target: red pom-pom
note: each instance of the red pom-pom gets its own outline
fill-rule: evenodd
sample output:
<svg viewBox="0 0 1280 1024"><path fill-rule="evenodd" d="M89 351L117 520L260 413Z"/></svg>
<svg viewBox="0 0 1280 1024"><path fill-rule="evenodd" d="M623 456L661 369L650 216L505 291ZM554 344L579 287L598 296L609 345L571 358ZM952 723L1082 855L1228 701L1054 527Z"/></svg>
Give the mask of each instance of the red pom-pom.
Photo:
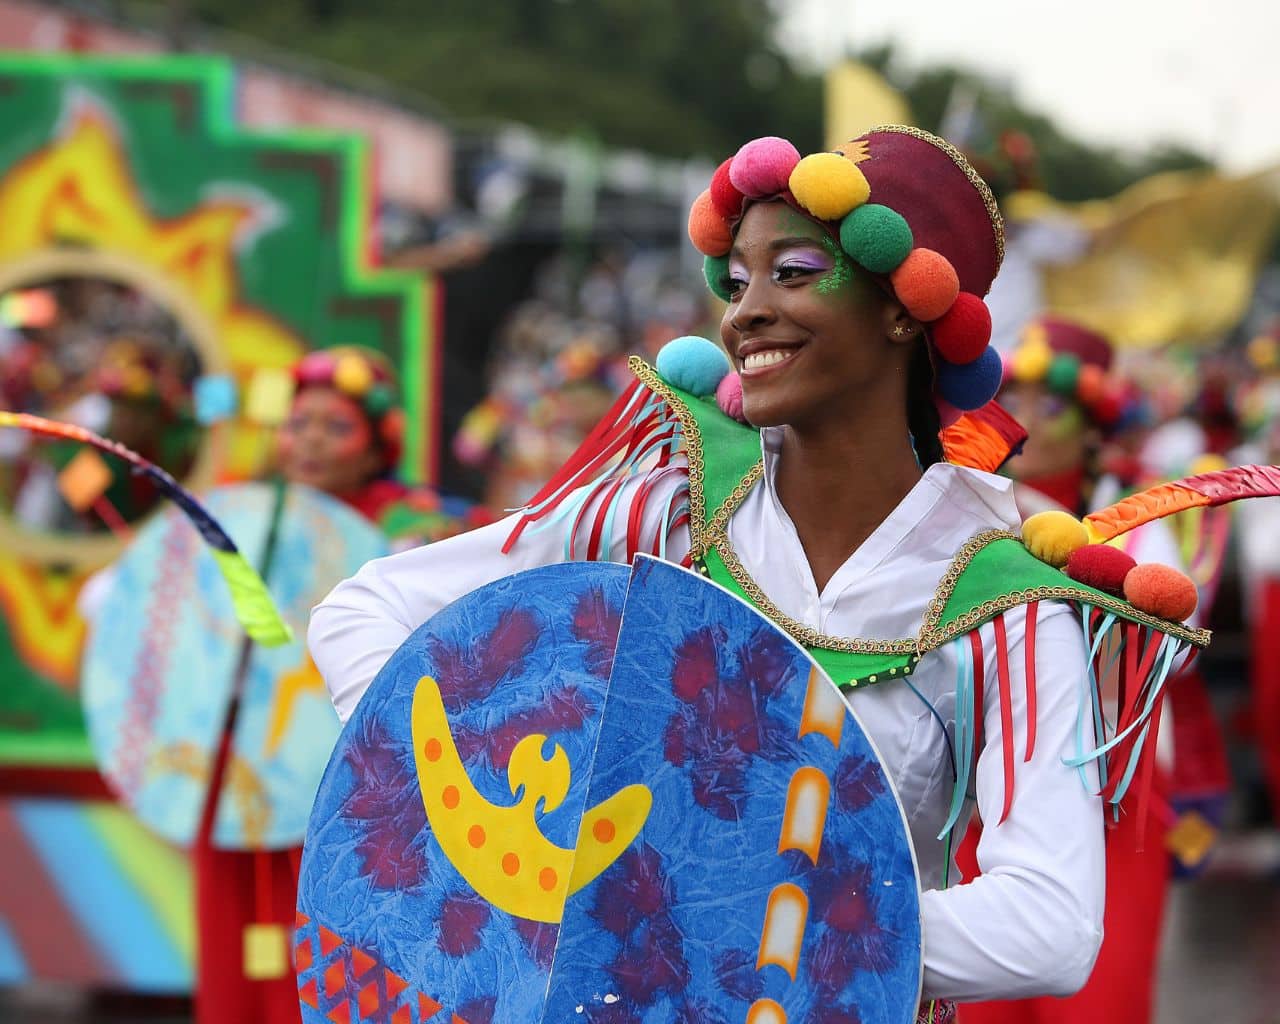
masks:
<svg viewBox="0 0 1280 1024"><path fill-rule="evenodd" d="M727 159L718 167L711 180L709 189L712 203L716 211L727 220L732 220L738 217L742 210L744 196L732 183L729 177L729 170L733 157Z"/></svg>
<svg viewBox="0 0 1280 1024"><path fill-rule="evenodd" d="M1117 596L1122 596L1126 577L1136 564L1135 560L1125 552L1105 544L1090 544L1079 548L1072 553L1068 559L1065 570L1068 576L1081 583Z"/></svg>
<svg viewBox="0 0 1280 1024"><path fill-rule="evenodd" d="M1169 566L1153 563L1146 563L1135 567L1125 578L1123 592L1126 599L1138 609L1160 618L1181 622L1189 618L1196 608L1198 601L1198 594L1195 584L1186 574Z"/></svg>
<svg viewBox="0 0 1280 1024"><path fill-rule="evenodd" d="M965 292L960 292L948 312L930 325L929 334L937 353L950 364L965 365L978 359L986 348L990 340L992 329L991 315L984 301L978 296Z"/></svg>
<svg viewBox="0 0 1280 1024"><path fill-rule="evenodd" d="M937 320L947 312L958 297L959 283L955 269L945 256L926 248L915 248L889 277L897 297L914 319L924 322Z"/></svg>
<svg viewBox="0 0 1280 1024"><path fill-rule="evenodd" d="M688 234L695 248L704 255L715 257L726 255L732 246L732 238L729 226L725 218L714 208L709 189L699 195L691 207L688 224Z"/></svg>

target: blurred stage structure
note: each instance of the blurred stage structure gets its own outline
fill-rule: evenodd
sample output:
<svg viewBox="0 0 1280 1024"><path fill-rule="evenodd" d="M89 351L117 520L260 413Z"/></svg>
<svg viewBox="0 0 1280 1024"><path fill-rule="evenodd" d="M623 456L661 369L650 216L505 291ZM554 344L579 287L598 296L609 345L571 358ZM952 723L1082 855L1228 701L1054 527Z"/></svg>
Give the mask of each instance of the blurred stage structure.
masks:
<svg viewBox="0 0 1280 1024"><path fill-rule="evenodd" d="M136 447L156 443L156 456L193 488L257 476L267 465L274 428L288 411L288 369L306 349L356 343L383 351L400 370L409 424L402 474L410 481L428 481L435 471L438 370L435 283L420 272L374 270L371 222L375 196L366 141L358 136L304 130L248 130L235 119L237 89L269 87L238 78L229 62L210 57L29 55L0 57L0 357L6 405L119 430L133 423ZM10 432L0 458L0 832L0 984L47 978L95 987L178 993L189 989L194 946L186 856L149 835L111 800L93 764L76 686L86 627L75 602L88 576L113 560L150 507L141 506L112 527L73 514L55 489L38 486L54 474L48 449ZM161 435L186 438L181 451L164 450ZM0 4L0 24L11 30L14 4Z"/></svg>

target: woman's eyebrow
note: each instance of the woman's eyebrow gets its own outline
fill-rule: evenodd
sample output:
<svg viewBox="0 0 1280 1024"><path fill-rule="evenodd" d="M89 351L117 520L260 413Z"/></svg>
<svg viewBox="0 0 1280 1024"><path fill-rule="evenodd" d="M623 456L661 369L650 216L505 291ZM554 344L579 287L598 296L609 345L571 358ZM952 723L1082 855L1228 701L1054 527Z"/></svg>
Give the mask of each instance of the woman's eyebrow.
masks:
<svg viewBox="0 0 1280 1024"><path fill-rule="evenodd" d="M775 252L794 247L807 246L821 248L822 244L820 240L812 237L804 236L793 236L774 240L769 246L770 251Z"/></svg>
<svg viewBox="0 0 1280 1024"><path fill-rule="evenodd" d="M773 240L767 247L770 252L776 252L791 248L803 246L822 249L822 243L819 239L808 236L791 236ZM735 242L728 255L730 257L742 258L742 251Z"/></svg>

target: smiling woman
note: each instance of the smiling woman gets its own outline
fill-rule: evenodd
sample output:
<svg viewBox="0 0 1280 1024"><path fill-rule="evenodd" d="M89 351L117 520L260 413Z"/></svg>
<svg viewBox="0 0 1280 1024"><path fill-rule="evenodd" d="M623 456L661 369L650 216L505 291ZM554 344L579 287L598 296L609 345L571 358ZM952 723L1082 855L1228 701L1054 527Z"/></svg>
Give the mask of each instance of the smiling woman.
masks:
<svg viewBox="0 0 1280 1024"><path fill-rule="evenodd" d="M939 1001L1074 992L1088 977L1101 938L1103 829L1096 762L1108 751L1082 749L1093 723L1076 718L1092 677L1074 603L1107 609L1106 626L1128 619L1174 644L1203 638L1071 581L1018 543L1020 520L1007 480L992 474L1026 435L992 400L1001 378L983 297L1001 264L1002 224L989 190L956 150L916 128L888 127L804 160L784 139L755 139L722 165L691 211L689 228L710 288L726 302L720 346L692 337L671 342L651 368L633 359L637 379L575 455L526 507L492 527L368 565L314 610L309 635L314 657L345 720L382 665L420 623L460 596L510 573L575 557L627 562L644 551L690 566L750 602L798 641L843 691L875 745L905 809L923 889L923 990L929 1019L943 1019ZM951 837L975 808L988 826L977 854L985 874L973 884L952 887ZM1142 747L1137 725L1107 750L1136 763ZM1134 684L1154 702L1165 673L1143 669ZM1108 783L1118 800L1133 768Z"/></svg>

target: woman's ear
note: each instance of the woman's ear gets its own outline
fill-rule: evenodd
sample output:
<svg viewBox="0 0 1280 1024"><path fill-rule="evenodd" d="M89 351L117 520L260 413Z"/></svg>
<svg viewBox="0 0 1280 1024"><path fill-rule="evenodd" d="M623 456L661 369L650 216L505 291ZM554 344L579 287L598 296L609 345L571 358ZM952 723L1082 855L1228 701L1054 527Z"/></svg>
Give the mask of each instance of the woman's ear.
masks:
<svg viewBox="0 0 1280 1024"><path fill-rule="evenodd" d="M902 305L893 301L885 303L884 312L884 325L886 337L893 343L907 343L913 341L920 336L921 328L918 322L913 319Z"/></svg>

